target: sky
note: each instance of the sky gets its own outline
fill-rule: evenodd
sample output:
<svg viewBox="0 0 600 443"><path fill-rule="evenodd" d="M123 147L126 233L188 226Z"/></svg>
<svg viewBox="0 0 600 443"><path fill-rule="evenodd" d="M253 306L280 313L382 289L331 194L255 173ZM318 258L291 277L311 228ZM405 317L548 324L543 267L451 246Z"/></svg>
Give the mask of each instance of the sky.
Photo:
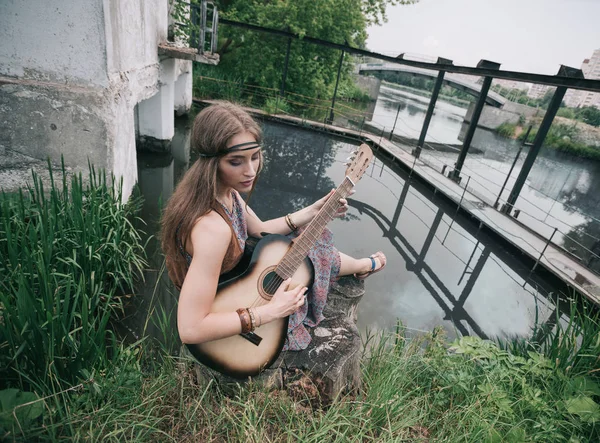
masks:
<svg viewBox="0 0 600 443"><path fill-rule="evenodd" d="M439 56L453 60L455 65L475 66L482 58L502 64L500 69L554 75L562 64L580 69L583 59L590 57L595 49L600 49L600 0L420 0L418 4L388 6L387 11L388 22L368 29L367 49L392 56L401 53L426 55L435 58Z"/></svg>

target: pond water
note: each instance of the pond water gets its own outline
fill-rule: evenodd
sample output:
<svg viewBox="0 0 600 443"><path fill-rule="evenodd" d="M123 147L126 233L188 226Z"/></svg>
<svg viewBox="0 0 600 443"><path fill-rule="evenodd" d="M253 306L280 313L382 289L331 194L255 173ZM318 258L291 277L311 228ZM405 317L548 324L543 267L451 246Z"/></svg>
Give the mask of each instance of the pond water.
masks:
<svg viewBox="0 0 600 443"><path fill-rule="evenodd" d="M552 241L562 246L588 264L593 257L589 250L600 247L600 195L597 191L600 187L600 163L557 154L549 148L542 147L515 206L520 212L518 220L548 238L557 229ZM471 145L478 153L468 153L463 168L463 185L468 180L468 189L491 206L501 192L500 204L505 202L525 160L528 148L523 149L502 192L502 187L520 148L520 142L502 137L491 131L477 128ZM379 126L391 129L396 121L394 133L414 139L414 146L419 136L429 102L429 98L383 86L375 106L373 122ZM449 145L443 151L428 144L420 158L440 172L445 167L450 170L456 162L466 128L463 122L466 109L438 100L425 142L443 143ZM596 260L595 270L600 272L600 261Z"/></svg>
<svg viewBox="0 0 600 443"><path fill-rule="evenodd" d="M544 323L554 312L553 295L563 287L529 272L531 266L497 245L494 239L479 231L472 221L456 215L456 210L422 184L408 178L406 172L398 170L377 157L356 188L346 220L337 219L330 223L337 247L343 252L362 258L380 249L389 257L386 269L366 280L366 294L359 306L358 315L360 329L393 329L399 318L410 331L424 331L442 325L450 337L460 334L472 334L488 337L530 334L536 320ZM341 183L345 169L344 163L356 145L324 134L284 125L263 122L265 167L249 204L262 219L269 219L297 210L313 202ZM146 231L156 232L160 203L167 200L173 190L175 182L188 165L189 133L180 126L173 155L138 154L139 185L145 200L142 217L147 222ZM146 294L139 300L141 313L149 304L162 305L167 317L175 311L175 295L167 283L154 286L160 272L154 271L146 283ZM150 251L154 258L154 267L159 269L162 259L151 242ZM142 327L132 320L133 328L138 330Z"/></svg>

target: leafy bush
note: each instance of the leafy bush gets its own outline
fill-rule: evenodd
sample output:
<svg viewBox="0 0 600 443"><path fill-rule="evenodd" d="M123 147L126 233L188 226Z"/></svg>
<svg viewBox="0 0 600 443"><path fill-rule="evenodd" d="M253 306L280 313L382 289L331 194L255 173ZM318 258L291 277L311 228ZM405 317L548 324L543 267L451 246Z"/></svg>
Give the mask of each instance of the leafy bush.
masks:
<svg viewBox="0 0 600 443"><path fill-rule="evenodd" d="M561 107L557 112L557 116L563 117L571 119L575 119L576 115L574 109L570 108Z"/></svg>
<svg viewBox="0 0 600 443"><path fill-rule="evenodd" d="M351 80L340 82L338 92L338 96L341 100L352 101L367 102L371 99L367 91L364 90L355 84Z"/></svg>
<svg viewBox="0 0 600 443"><path fill-rule="evenodd" d="M576 118L586 123L597 127L600 126L600 109L593 107L584 107L576 110Z"/></svg>
<svg viewBox="0 0 600 443"><path fill-rule="evenodd" d="M502 350L494 343L475 337L463 337L452 343L448 352L440 329L419 340L407 340L401 332L396 336L393 344L388 340L374 346L365 368L365 396L360 402L375 429L379 428L386 434L410 436L409 429L425 428L434 441L487 441L491 442L552 441L597 441L599 437L600 408L597 401L600 396L600 385L592 376L597 363L588 366L588 373L576 375L557 366L554 361L529 349L524 356ZM598 327L589 331L598 334Z"/></svg>
<svg viewBox="0 0 600 443"><path fill-rule="evenodd" d="M270 97L266 99L264 106L263 105L262 109L269 114L288 113L290 112L290 107L287 102L283 99L278 97Z"/></svg>
<svg viewBox="0 0 600 443"><path fill-rule="evenodd" d="M516 128L516 124L512 123L505 122L500 125L496 128L496 132L500 135L504 137L510 138L514 137Z"/></svg>
<svg viewBox="0 0 600 443"><path fill-rule="evenodd" d="M600 148L595 148L573 140L577 134L578 130L574 124L572 125L558 123L554 123L551 127L544 141L544 146L562 152L571 154L583 158L600 160ZM527 142L532 143L537 135L538 128L533 128L530 133ZM519 135L518 139L522 141L527 133L524 132Z"/></svg>

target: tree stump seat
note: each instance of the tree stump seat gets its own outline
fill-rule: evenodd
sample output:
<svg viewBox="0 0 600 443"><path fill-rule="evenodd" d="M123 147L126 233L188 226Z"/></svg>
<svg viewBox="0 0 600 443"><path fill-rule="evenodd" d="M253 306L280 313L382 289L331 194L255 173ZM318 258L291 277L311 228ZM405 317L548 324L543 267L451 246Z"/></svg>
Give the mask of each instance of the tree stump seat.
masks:
<svg viewBox="0 0 600 443"><path fill-rule="evenodd" d="M328 403L341 394L358 390L361 382L360 370L361 342L359 332L356 324L358 304L364 294L364 284L353 277L343 277L331 287L324 313L326 318L316 327L310 329L312 340L306 350L283 352L272 366L257 376L242 380L226 376L199 364L197 366L198 379L213 380L227 393L234 393L241 386L249 382L256 383L268 389L286 389L292 395L298 395L298 390L304 391L306 395L313 396L318 395L320 403Z"/></svg>

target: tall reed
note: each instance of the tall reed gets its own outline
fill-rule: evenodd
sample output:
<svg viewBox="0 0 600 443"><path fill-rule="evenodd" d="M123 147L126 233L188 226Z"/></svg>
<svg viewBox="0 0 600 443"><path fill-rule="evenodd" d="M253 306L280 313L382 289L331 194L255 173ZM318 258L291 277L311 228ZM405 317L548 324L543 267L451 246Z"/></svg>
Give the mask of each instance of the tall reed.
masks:
<svg viewBox="0 0 600 443"><path fill-rule="evenodd" d="M71 383L82 377L89 377L104 366L115 347L115 338L108 327L111 316L121 308L120 296L129 292L146 264L144 251L139 234L133 227L131 221L139 207L139 200L122 203L122 183L114 183L115 179L108 180L105 171L98 172L89 164L89 182L84 183L81 173L68 179L63 162L61 182L54 182L51 165L48 189L35 172L27 189L16 194L1 193L0 198L0 374L0 387L18 387L25 390L34 389L39 392L51 392L64 382Z"/></svg>

